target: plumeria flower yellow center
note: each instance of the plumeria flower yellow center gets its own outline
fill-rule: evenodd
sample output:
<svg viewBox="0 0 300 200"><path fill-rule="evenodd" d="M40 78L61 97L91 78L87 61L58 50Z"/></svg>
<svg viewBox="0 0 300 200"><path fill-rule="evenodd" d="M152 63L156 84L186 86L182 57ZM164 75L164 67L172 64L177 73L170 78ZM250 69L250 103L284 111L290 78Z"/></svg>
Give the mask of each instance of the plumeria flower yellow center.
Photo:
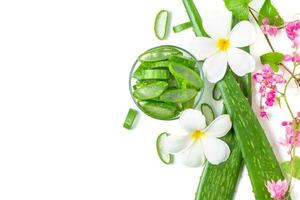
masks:
<svg viewBox="0 0 300 200"><path fill-rule="evenodd" d="M231 16L222 15L218 14L203 17L203 26L205 30L210 37L197 37L185 48L200 60L204 60L203 66L202 68L205 76L209 82L216 83L222 79L225 75L227 70L228 65L234 73L239 76L243 76L255 70L255 60L250 54L242 49L240 48L246 47L254 43L256 38L256 34L254 26L248 21L242 21L235 25L230 32L231 22Z"/></svg>
<svg viewBox="0 0 300 200"><path fill-rule="evenodd" d="M218 50L222 52L226 52L230 47L230 40L226 38L219 38L217 41L217 46Z"/></svg>
<svg viewBox="0 0 300 200"><path fill-rule="evenodd" d="M206 120L201 111L192 109L188 109L183 111L179 119L179 121L183 129L187 131L189 134L181 136L169 135L171 136L166 137L163 143L166 152L172 154L180 154L180 157L183 164L190 167L197 167L201 166L205 162L205 158L211 163L216 165L221 163L227 160L230 154L230 149L226 143L220 139L218 139L222 137L228 133L231 128L232 124L229 115L222 115L215 119L210 125L206 127Z"/></svg>
<svg viewBox="0 0 300 200"><path fill-rule="evenodd" d="M198 140L202 138L204 135L205 137L205 133L204 132L200 130L195 130L197 131L193 131L191 135L192 139L194 140Z"/></svg>

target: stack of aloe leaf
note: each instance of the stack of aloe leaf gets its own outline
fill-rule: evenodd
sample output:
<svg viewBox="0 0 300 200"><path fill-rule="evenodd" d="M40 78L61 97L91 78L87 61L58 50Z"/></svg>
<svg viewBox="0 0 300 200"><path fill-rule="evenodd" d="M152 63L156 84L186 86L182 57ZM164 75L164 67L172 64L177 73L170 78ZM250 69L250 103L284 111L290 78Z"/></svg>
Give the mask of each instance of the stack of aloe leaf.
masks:
<svg viewBox="0 0 300 200"><path fill-rule="evenodd" d="M275 180L284 179L281 169L270 144L267 139L264 131L250 105L251 99L251 75L239 78L235 78L229 70L222 81L218 82L218 87L221 92L226 111L230 114L233 124L233 130L223 138L231 148L231 154L229 159L225 162L219 165L213 165L207 162L202 174L196 196L196 200L232 200L234 195L243 163L246 165L256 199L259 200L271 200L270 195L265 185L268 180ZM183 0L184 5L196 36L206 36L207 34L203 28L201 18L192 0ZM228 9L233 12L233 25L240 20L246 20L248 17L248 4L250 0L243 1L237 0L224 0ZM235 6L242 11L237 12Z"/></svg>

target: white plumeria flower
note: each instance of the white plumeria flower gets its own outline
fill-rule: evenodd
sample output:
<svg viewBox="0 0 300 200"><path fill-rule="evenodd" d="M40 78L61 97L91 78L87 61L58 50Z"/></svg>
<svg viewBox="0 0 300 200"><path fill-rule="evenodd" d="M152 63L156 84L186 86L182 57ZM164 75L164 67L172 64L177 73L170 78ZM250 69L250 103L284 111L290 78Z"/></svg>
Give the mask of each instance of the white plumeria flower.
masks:
<svg viewBox="0 0 300 200"><path fill-rule="evenodd" d="M219 138L227 134L231 128L232 124L229 115L222 115L217 118L206 128L205 118L200 110L188 109L181 114L179 121L183 129L187 131L190 134L183 136L179 136L171 135L164 139L164 148L168 153L173 154L180 155L182 163L187 166L192 167L198 167L204 164L205 158L211 163L216 165L221 163L225 161L229 158L230 153L230 149L226 143Z"/></svg>
<svg viewBox="0 0 300 200"><path fill-rule="evenodd" d="M203 26L206 31L211 38L207 37L196 37L188 49L193 54L200 60L205 60L203 66L203 71L205 75L209 82L213 83L217 82L223 78L226 72L228 63L233 72L238 76L242 76L255 70L255 60L250 54L243 50L239 49L239 48L248 46L254 43L256 38L256 33L254 28L252 24L248 21L242 21L235 25L230 33L230 28L231 24L229 19L224 14L224 17L216 16L214 14L214 18L203 20Z"/></svg>

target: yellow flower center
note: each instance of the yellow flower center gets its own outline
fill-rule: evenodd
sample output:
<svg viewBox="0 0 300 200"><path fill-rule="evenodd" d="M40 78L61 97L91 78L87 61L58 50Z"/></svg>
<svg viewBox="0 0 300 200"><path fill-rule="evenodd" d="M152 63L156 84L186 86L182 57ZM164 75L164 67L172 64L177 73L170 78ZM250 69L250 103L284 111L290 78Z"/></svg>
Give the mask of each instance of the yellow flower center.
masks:
<svg viewBox="0 0 300 200"><path fill-rule="evenodd" d="M191 136L193 140L197 140L201 138L205 135L205 133L199 130L197 130L191 133L193 134Z"/></svg>
<svg viewBox="0 0 300 200"><path fill-rule="evenodd" d="M227 51L230 46L230 40L226 38L219 38L217 41L217 47L219 50L220 51Z"/></svg>

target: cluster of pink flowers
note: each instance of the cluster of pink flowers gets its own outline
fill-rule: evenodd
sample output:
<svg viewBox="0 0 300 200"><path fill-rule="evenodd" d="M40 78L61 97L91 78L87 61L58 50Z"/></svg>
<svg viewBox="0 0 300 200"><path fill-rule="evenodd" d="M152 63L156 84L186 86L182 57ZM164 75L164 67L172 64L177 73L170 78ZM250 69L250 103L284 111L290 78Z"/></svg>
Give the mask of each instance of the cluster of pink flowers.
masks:
<svg viewBox="0 0 300 200"><path fill-rule="evenodd" d="M300 54L296 53L293 54L295 55L288 55L288 54L284 56L284 61L289 62L295 62L300 63Z"/></svg>
<svg viewBox="0 0 300 200"><path fill-rule="evenodd" d="M274 25L270 25L269 22L268 18L263 18L262 21L261 30L262 30L264 34L271 36L275 36L277 35L279 31L277 27ZM279 17L277 16L274 18L276 19Z"/></svg>
<svg viewBox="0 0 300 200"><path fill-rule="evenodd" d="M288 184L286 180L279 180L276 182L272 180L271 181L267 181L266 188L267 186L267 189L271 195L271 198L278 200L285 198L286 193L288 189Z"/></svg>
<svg viewBox="0 0 300 200"><path fill-rule="evenodd" d="M266 110L268 107L272 107L275 103L277 87L278 84L286 83L282 75L276 74L273 72L269 65L265 65L262 71L262 72L255 73L253 76L254 81L259 84L259 92L261 95L262 100L264 100L260 106L260 117L265 118L263 117L267 117L267 113Z"/></svg>
<svg viewBox="0 0 300 200"><path fill-rule="evenodd" d="M285 137L280 143L285 146L287 146L289 150L288 152L289 154L291 153L290 151L295 144L295 147L300 147L300 130L295 130L295 127L293 127L293 123L292 122L284 121L281 123L283 124L281 125L285 127ZM300 112L298 112L296 119L296 121L300 121Z"/></svg>
<svg viewBox="0 0 300 200"><path fill-rule="evenodd" d="M293 22L287 24L286 28L286 32L289 39L293 42L295 47L298 47L300 44L300 20Z"/></svg>

